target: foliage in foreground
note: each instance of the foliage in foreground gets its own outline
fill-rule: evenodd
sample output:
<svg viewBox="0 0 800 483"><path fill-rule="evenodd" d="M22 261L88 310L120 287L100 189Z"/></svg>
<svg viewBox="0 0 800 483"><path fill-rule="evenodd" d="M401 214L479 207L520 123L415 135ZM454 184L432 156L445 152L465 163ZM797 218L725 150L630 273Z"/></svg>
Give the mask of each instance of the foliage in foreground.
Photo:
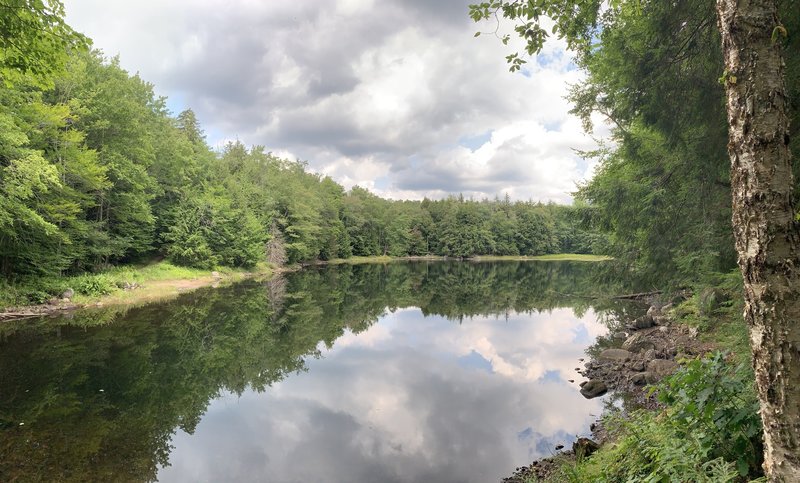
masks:
<svg viewBox="0 0 800 483"><path fill-rule="evenodd" d="M658 400L666 406L660 411L640 410L626 417L615 415L607 417L605 422L615 442L607 445L590 458L579 462L563 465L553 479L557 481L648 482L736 482L761 477L762 450L761 443L761 425L751 369L745 364L731 365L723 353L717 352L704 359L688 360L679 371L651 389L658 392Z"/></svg>

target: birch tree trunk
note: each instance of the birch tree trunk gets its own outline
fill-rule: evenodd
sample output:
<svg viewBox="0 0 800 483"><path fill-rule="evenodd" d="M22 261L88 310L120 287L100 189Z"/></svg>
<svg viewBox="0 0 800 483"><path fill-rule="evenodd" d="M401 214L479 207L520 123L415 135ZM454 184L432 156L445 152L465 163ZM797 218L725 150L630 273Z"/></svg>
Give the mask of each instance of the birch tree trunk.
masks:
<svg viewBox="0 0 800 483"><path fill-rule="evenodd" d="M764 427L765 458L764 469L771 481L800 482L800 237L792 197L793 184L789 148L789 125L781 43L786 32L778 21L776 0L717 0L716 6L725 63L724 78L727 96L734 232L739 265L743 275L745 292L745 317L749 325L753 359Z"/></svg>

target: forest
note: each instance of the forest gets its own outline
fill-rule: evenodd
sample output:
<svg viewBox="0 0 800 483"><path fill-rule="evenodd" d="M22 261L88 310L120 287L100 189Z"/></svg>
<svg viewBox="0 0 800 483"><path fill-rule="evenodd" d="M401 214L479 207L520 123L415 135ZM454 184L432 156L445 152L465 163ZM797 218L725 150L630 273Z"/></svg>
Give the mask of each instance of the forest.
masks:
<svg viewBox="0 0 800 483"><path fill-rule="evenodd" d="M593 209L584 203L571 206L495 199L473 200L460 196L439 200L403 201L385 200L357 186L348 191L330 178L313 173L303 161L280 159L261 146L247 147L237 140L215 152L206 142L199 121L190 109L173 116L146 81L121 69L117 58L108 59L98 50L80 50L64 59L64 69L43 81L22 75L0 93L0 114L3 126L0 222L0 270L7 281L101 270L114 265L165 258L176 264L204 268L219 266L250 267L267 260L275 266L354 256L437 255L455 257L478 255L532 255L602 251L605 238L582 224L592 216Z"/></svg>

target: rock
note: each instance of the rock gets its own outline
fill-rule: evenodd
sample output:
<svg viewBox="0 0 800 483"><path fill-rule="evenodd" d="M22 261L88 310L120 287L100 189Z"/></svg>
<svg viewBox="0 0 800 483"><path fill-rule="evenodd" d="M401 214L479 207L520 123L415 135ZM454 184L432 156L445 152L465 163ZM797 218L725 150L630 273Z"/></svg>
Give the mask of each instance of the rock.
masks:
<svg viewBox="0 0 800 483"><path fill-rule="evenodd" d="M563 449L564 447L564 445L563 444L559 444L555 446L555 450L557 450L558 451Z"/></svg>
<svg viewBox="0 0 800 483"><path fill-rule="evenodd" d="M623 340L627 338L627 333L623 331L617 331L612 334L612 339Z"/></svg>
<svg viewBox="0 0 800 483"><path fill-rule="evenodd" d="M622 348L629 351L634 352L642 352L651 349L655 349L655 344L651 341L646 339L646 337L642 332L637 332L631 336L622 344Z"/></svg>
<svg viewBox="0 0 800 483"><path fill-rule="evenodd" d="M57 297L52 297L47 301L48 305L58 305L60 301L61 300Z"/></svg>
<svg viewBox="0 0 800 483"><path fill-rule="evenodd" d="M634 320L632 325L636 330L646 329L654 326L655 324L653 317L648 315L645 315Z"/></svg>
<svg viewBox="0 0 800 483"><path fill-rule="evenodd" d="M590 399L600 396L604 394L609 390L606 385L603 381L597 380L590 380L581 386L580 392L585 398Z"/></svg>
<svg viewBox="0 0 800 483"><path fill-rule="evenodd" d="M599 449L599 444L588 438L578 438L578 440L573 444L572 449L574 453L578 459L588 457Z"/></svg>
<svg viewBox="0 0 800 483"><path fill-rule="evenodd" d="M215 278L221 278L221 275L216 271L212 271L211 276Z"/></svg>
<svg viewBox="0 0 800 483"><path fill-rule="evenodd" d="M75 293L73 289L69 288L67 288L61 295L62 300L63 299L70 299L74 297Z"/></svg>
<svg viewBox="0 0 800 483"><path fill-rule="evenodd" d="M587 384L589 382L587 381L582 381L579 385L581 388Z"/></svg>
<svg viewBox="0 0 800 483"><path fill-rule="evenodd" d="M568 382L570 383L574 383L574 380L573 379L569 379Z"/></svg>
<svg viewBox="0 0 800 483"><path fill-rule="evenodd" d="M633 360L630 366L630 369L634 371L641 372L645 370L645 361L643 360Z"/></svg>
<svg viewBox="0 0 800 483"><path fill-rule="evenodd" d="M124 290L133 290L137 288L139 288L139 284L136 282L124 281L126 282L122 282L119 286Z"/></svg>
<svg viewBox="0 0 800 483"><path fill-rule="evenodd" d="M621 349L607 349L600 353L598 357L601 361L618 362L623 362L630 359L633 354L627 350Z"/></svg>
<svg viewBox="0 0 800 483"><path fill-rule="evenodd" d="M70 299L68 298L63 298L59 301L62 303L69 303L70 301Z"/></svg>
<svg viewBox="0 0 800 483"><path fill-rule="evenodd" d="M677 370L678 366L677 362L673 360L659 359L654 359L649 362L647 366L647 372L652 373L659 378L659 379L671 374Z"/></svg>
<svg viewBox="0 0 800 483"><path fill-rule="evenodd" d="M641 386L647 384L648 378L648 373L644 372L634 373L630 378L630 380L634 385Z"/></svg>
<svg viewBox="0 0 800 483"><path fill-rule="evenodd" d="M654 305L648 308L646 315L652 318L659 316L663 315L662 314L660 307Z"/></svg>
<svg viewBox="0 0 800 483"><path fill-rule="evenodd" d="M661 315L663 316L657 316L653 318L654 324L660 326L668 326L671 324L671 320L669 317L665 316Z"/></svg>
<svg viewBox="0 0 800 483"><path fill-rule="evenodd" d="M667 314L673 307L674 309L674 305L673 303L669 303L665 305L661 308L662 315L663 314Z"/></svg>
<svg viewBox="0 0 800 483"><path fill-rule="evenodd" d="M656 353L654 349L650 349L650 350L645 351L643 355L643 360L648 361L652 360L656 358Z"/></svg>

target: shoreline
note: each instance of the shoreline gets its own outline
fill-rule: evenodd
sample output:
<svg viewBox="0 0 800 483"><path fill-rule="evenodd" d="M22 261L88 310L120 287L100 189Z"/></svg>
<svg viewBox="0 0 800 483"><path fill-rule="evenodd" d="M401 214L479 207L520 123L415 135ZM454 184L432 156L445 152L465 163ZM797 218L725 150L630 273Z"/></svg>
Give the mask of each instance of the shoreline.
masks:
<svg viewBox="0 0 800 483"><path fill-rule="evenodd" d="M216 288L249 279L270 278L276 274L291 271L291 269L259 267L252 271L246 271L231 269L222 269L222 271L207 271L205 275L161 279L157 278L125 283L126 287L113 290L109 293L101 295L75 295L74 298L53 300L40 304L0 307L0 323L70 313L80 310L101 307L120 307L145 305L172 300L180 295L206 287Z"/></svg>
<svg viewBox="0 0 800 483"><path fill-rule="evenodd" d="M167 265L161 262L139 268L128 266L115 267L119 271L128 271L125 276L116 274L116 287L111 288L109 293L98 295L88 295L76 294L66 298L55 296L45 303L37 304L10 305L0 308L0 323L10 321L54 315L95 307L144 305L172 299L181 294L190 292L199 288L233 283L247 279L263 277L267 278L276 274L290 272L310 266L375 264L415 261L456 261L473 263L499 261L544 261L602 262L613 259L607 256L580 254L551 254L536 256L475 256L463 258L431 255L398 257L388 256L351 257L346 259L318 260L277 268L258 266L252 272L239 269L221 268L217 271L211 271L169 266L179 273L186 272L186 274L163 279L159 274L149 276L146 272L150 269L158 269ZM77 282L77 278L94 275L84 274L67 279L66 284ZM108 273L98 273L98 277L107 277Z"/></svg>
<svg viewBox="0 0 800 483"><path fill-rule="evenodd" d="M533 256L476 255L468 257L456 257L432 255L406 256L397 257L388 255L380 256L356 256L344 259L339 258L328 260L320 260L302 263L301 266L315 266L330 265L384 263L411 261L450 261L473 262L510 261L562 261L595 262L610 261L614 258L603 255L580 254L552 254Z"/></svg>
<svg viewBox="0 0 800 483"><path fill-rule="evenodd" d="M701 336L697 329L683 323L672 304L662 305L651 299L641 302L649 307L646 315L638 318L624 327L598 338L605 349L588 354L585 363L583 357L576 362L584 364L577 371L585 380L580 383L582 395L589 399L606 395L620 397L635 408L653 411L662 408L650 386L677 371L685 360L703 357L714 350L718 345ZM527 465L516 468L511 475L503 479L503 483L528 483L532 481L548 481L557 474L563 465L577 462L608 445L614 443L603 424L605 412L587 429L592 438L578 438L571 448L558 445L551 456L535 460ZM627 418L631 410L627 408L621 408L622 417Z"/></svg>

